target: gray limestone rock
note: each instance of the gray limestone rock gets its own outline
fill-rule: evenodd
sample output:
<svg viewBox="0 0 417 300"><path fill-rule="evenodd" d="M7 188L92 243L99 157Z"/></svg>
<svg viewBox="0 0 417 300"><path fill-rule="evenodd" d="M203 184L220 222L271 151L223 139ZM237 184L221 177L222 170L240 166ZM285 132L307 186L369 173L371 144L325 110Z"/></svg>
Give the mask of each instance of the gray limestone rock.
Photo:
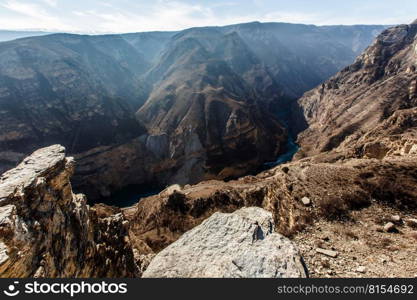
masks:
<svg viewBox="0 0 417 300"><path fill-rule="evenodd" d="M271 213L261 208L252 207L242 209L230 214L216 213L200 225L183 235L180 239L163 250L152 261L142 277L156 277L160 278L169 277L192 278L284 278L307 277L307 273L302 262L302 259L296 247L291 241L279 234L274 232L274 223Z"/></svg>

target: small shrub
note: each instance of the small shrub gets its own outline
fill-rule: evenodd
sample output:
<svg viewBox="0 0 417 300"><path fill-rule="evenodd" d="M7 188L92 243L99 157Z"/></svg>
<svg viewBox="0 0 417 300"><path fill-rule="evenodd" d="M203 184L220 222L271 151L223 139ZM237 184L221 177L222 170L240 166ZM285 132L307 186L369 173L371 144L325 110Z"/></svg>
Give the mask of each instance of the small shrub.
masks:
<svg viewBox="0 0 417 300"><path fill-rule="evenodd" d="M389 247L392 243L392 240L388 238L382 238L381 241L381 246L385 248Z"/></svg>
<svg viewBox="0 0 417 300"><path fill-rule="evenodd" d="M172 210L184 214L189 210L189 207L187 203L186 204L187 199L185 195L179 192L175 191L169 197L167 203L167 207Z"/></svg>
<svg viewBox="0 0 417 300"><path fill-rule="evenodd" d="M330 264L329 260L325 259L327 260L322 260L321 263L322 267L326 268L330 268Z"/></svg>
<svg viewBox="0 0 417 300"><path fill-rule="evenodd" d="M319 210L321 215L329 219L337 219L348 215L349 210L357 210L369 206L371 202L368 196L362 191L353 191L349 194L338 197L329 197L322 199L318 201Z"/></svg>
<svg viewBox="0 0 417 300"><path fill-rule="evenodd" d="M318 203L320 214L328 219L336 219L342 217L346 215L348 210L348 207L343 199L339 198L326 198L318 202Z"/></svg>
<svg viewBox="0 0 417 300"><path fill-rule="evenodd" d="M352 231L347 229L347 230L344 231L345 236L350 238L354 240L358 240L359 238L357 234Z"/></svg>

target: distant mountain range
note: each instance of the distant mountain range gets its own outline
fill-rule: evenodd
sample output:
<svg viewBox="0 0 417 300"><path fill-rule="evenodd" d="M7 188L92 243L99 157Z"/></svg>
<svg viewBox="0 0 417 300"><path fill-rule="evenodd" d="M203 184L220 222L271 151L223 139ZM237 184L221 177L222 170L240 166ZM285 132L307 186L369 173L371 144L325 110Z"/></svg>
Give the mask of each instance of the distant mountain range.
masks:
<svg viewBox="0 0 417 300"><path fill-rule="evenodd" d="M37 148L55 143L62 143L77 160L75 186L89 195L91 199L106 196L126 185L150 183L160 185L171 183L194 183L203 179L236 177L255 170L284 151L288 134L282 118L289 118L292 103L305 92L321 83L350 63L369 45L386 26L322 26L256 22L222 27L191 28L180 32L155 32L94 36L67 34L55 34L26 38L0 43L0 172L12 167L22 158Z"/></svg>
<svg viewBox="0 0 417 300"><path fill-rule="evenodd" d="M39 36L51 34L51 32L39 31L22 31L4 30L0 30L0 42L7 41L9 41L21 38Z"/></svg>

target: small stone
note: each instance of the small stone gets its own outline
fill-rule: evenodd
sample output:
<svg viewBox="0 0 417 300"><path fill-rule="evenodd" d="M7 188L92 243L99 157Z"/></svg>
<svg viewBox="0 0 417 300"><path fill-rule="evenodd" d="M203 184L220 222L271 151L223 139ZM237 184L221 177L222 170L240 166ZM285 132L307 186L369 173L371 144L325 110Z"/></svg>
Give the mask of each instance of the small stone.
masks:
<svg viewBox="0 0 417 300"><path fill-rule="evenodd" d="M301 200L302 202L305 206L309 206L311 204L311 200L307 197L303 197Z"/></svg>
<svg viewBox="0 0 417 300"><path fill-rule="evenodd" d="M392 232L397 232L397 230L394 223L390 222L386 224L383 229L384 229L384 231L389 233Z"/></svg>
<svg viewBox="0 0 417 300"><path fill-rule="evenodd" d="M398 215L394 215L391 217L391 221L395 223L396 222L400 222L401 221L401 217Z"/></svg>
<svg viewBox="0 0 417 300"><path fill-rule="evenodd" d="M361 273L365 273L366 271L366 267L362 266L360 266L357 268L357 272Z"/></svg>
<svg viewBox="0 0 417 300"><path fill-rule="evenodd" d="M388 257L384 256L381 256L380 261L381 263L386 264L388 261Z"/></svg>
<svg viewBox="0 0 417 300"><path fill-rule="evenodd" d="M330 250L319 248L318 249L317 247L316 252L330 257L335 258L338 256L338 252Z"/></svg>

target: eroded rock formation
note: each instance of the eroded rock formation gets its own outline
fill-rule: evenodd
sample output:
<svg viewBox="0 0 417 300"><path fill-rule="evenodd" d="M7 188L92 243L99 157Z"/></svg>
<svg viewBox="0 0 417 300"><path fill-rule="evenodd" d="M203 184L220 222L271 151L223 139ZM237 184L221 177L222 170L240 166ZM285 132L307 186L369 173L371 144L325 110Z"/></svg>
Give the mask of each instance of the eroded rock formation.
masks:
<svg viewBox="0 0 417 300"><path fill-rule="evenodd" d="M55 145L35 152L15 168L3 174L0 179L0 271L1 277L132 277L137 274L133 253L128 236L128 223L121 214L108 214L99 209L90 208L86 203L85 196L73 194L70 182L70 178L74 169L74 162L72 158L66 158L63 146Z"/></svg>
<svg viewBox="0 0 417 300"><path fill-rule="evenodd" d="M417 96L416 92L417 76L417 24L396 26L386 30L376 40L354 63L320 86L304 95L299 101L309 126L298 138L302 148L298 157L332 151L342 153L346 157L361 157L378 158L413 155L417 146L416 118Z"/></svg>

